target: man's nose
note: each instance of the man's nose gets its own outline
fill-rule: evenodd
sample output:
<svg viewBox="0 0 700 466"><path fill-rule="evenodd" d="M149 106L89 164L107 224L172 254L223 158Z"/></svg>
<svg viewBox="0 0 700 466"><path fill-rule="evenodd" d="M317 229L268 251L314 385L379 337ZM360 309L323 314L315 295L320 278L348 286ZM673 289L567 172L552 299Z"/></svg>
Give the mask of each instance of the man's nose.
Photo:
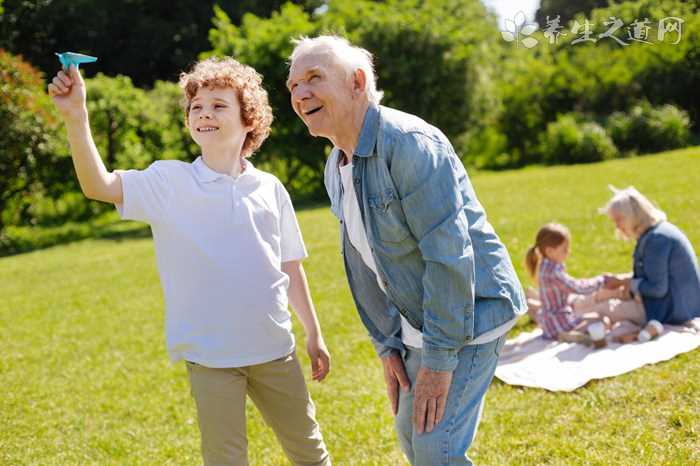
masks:
<svg viewBox="0 0 700 466"><path fill-rule="evenodd" d="M300 102L311 97L311 94L307 86L303 84L297 84L292 91L292 97L295 102Z"/></svg>

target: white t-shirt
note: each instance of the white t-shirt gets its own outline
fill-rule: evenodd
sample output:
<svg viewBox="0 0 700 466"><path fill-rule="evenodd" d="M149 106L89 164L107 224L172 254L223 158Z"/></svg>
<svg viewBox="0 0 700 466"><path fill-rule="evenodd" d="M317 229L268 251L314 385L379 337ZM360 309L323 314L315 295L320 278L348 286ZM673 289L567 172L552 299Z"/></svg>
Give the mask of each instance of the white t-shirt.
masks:
<svg viewBox="0 0 700 466"><path fill-rule="evenodd" d="M280 270L282 262L304 259L307 255L289 195L279 180L272 175L258 170L246 160L244 172L235 179L211 170L200 157L192 164L173 160L155 162L148 169L118 172L122 180L123 204L116 206L122 218L146 222L151 225L166 310L166 332L168 352L173 362L183 359L214 368L246 366L271 361L290 353L294 347L287 293L289 277Z"/></svg>
<svg viewBox="0 0 700 466"><path fill-rule="evenodd" d="M346 228L350 242L357 249L366 265L375 273L380 289L386 293L384 286L378 276L376 264L373 257L364 228L358 202L352 181L352 163L339 166L343 189L342 208ZM408 320L401 316L401 336L403 344L416 348L422 348L422 332L411 325ZM517 322L517 317L498 327L483 334L468 343L468 345L475 345L488 343L506 334Z"/></svg>
<svg viewBox="0 0 700 466"><path fill-rule="evenodd" d="M384 286L377 272L377 267L370 248L359 208L359 204L356 195L352 181L352 164L347 164L340 167L340 172L343 185L343 191L342 206L345 225L349 239L353 246L357 249L366 265L374 272L377 277L377 282L381 290L386 293ZM401 314L401 336L402 342L406 345L418 348L422 348L422 335L421 331L416 329Z"/></svg>

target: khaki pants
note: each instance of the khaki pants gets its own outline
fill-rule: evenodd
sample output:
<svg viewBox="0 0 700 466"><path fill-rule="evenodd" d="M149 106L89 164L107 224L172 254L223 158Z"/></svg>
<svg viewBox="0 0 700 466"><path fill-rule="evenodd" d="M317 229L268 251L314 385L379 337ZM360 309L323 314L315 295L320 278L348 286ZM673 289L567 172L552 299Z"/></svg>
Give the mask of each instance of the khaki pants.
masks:
<svg viewBox="0 0 700 466"><path fill-rule="evenodd" d="M315 409L308 392L298 360L294 352L287 356L270 362L237 368L215 369L188 362L187 367L193 396L196 404L201 435L202 455L206 466L223 465L248 466L245 410L246 394L251 398L266 422L274 431L284 451L293 465L312 465L327 466L331 463L315 417Z"/></svg>
<svg viewBox="0 0 700 466"><path fill-rule="evenodd" d="M579 295L574 297L571 301L575 313L581 315L592 312L609 317L612 323L624 321L629 321L640 326L644 326L646 322L646 315L642 302L635 300L622 300L617 297L617 290L610 290L602 289L595 293L590 295Z"/></svg>

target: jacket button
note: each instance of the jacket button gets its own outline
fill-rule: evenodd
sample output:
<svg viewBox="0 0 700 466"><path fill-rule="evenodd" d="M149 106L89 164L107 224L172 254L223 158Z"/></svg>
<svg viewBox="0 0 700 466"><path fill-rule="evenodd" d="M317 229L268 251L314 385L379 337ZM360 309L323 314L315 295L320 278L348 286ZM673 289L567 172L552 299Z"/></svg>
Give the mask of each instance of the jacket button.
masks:
<svg viewBox="0 0 700 466"><path fill-rule="evenodd" d="M360 182L359 178L355 178L354 180L354 184L358 185Z"/></svg>

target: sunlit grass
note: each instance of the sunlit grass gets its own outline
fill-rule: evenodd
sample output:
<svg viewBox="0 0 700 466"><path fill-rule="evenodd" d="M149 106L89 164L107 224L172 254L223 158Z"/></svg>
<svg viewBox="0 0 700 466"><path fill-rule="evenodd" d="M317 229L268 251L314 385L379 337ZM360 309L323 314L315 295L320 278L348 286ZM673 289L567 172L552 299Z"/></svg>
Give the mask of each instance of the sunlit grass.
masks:
<svg viewBox="0 0 700 466"><path fill-rule="evenodd" d="M127 464L196 464L200 462L195 411L183 365L170 366L165 353L162 300L150 238L86 240L0 260L0 341L4 355L0 360L0 465ZM700 360L698 351L612 379L594 382L571 394L553 394L541 390L516 388L495 382L489 392L481 427L471 454L478 464L568 464L700 464ZM573 233L572 255L567 264L572 275L587 276L604 271L629 271L633 244L615 240L611 222L596 212L610 196L607 185L634 185L661 206L696 246L700 248L700 148L585 166L537 168L511 172L479 174L472 180L494 226L509 249L522 280L528 283L520 263L540 224L553 220L567 224ZM326 207L301 210L299 216L310 256L305 265L325 336L333 357L332 373L325 383L310 383L322 429L336 465L405 465L396 441L378 361L354 310L344 276L336 223ZM288 465L273 436L253 407L249 407L249 446L252 465ZM307 360L301 343L299 352L308 375ZM300 325L295 326L299 340L304 337Z"/></svg>

